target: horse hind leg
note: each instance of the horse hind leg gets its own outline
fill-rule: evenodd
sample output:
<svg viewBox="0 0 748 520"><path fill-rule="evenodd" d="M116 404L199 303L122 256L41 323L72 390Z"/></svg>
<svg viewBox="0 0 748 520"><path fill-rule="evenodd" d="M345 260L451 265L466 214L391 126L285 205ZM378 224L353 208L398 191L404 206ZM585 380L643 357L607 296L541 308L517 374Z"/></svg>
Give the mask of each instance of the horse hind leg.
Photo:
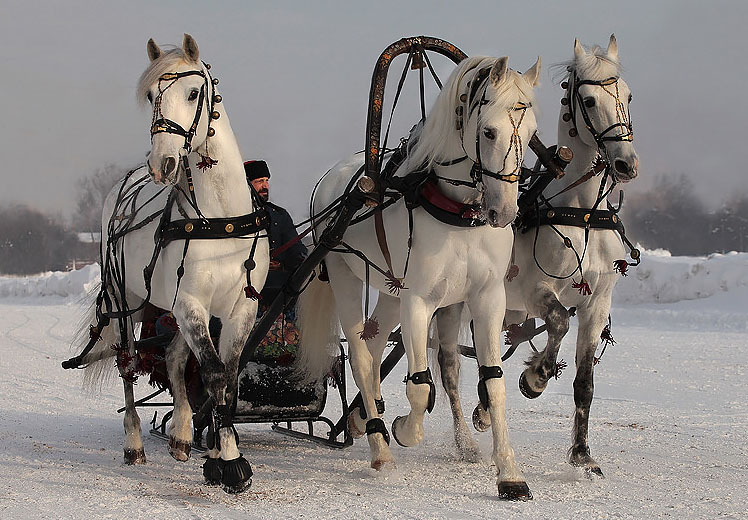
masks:
<svg viewBox="0 0 748 520"><path fill-rule="evenodd" d="M534 353L526 363L527 367L520 376L519 387L523 395L530 399L538 398L545 389L551 377L558 376L560 368L557 364L557 358L562 339L568 333L570 313L558 300L552 292L548 290L541 293L535 305L536 312L545 322L547 329L547 344L543 351Z"/></svg>
<svg viewBox="0 0 748 520"><path fill-rule="evenodd" d="M459 393L460 356L457 345L463 304L458 304L438 310L435 314L437 325L437 337L438 359L442 385L449 399L453 420L454 436L458 454L461 460L475 463L481 460L479 448L465 420Z"/></svg>
<svg viewBox="0 0 748 520"><path fill-rule="evenodd" d="M174 408L169 429L169 452L174 459L182 462L187 461L190 457L192 438L191 418L192 412L187 396L185 381L185 369L190 351L182 335L178 333L166 350L166 360L167 370L171 386L174 403Z"/></svg>
<svg viewBox="0 0 748 520"><path fill-rule="evenodd" d="M136 379L137 361L137 356L133 339L132 330L127 330L127 334L130 339L125 343L122 332L118 333L120 341L117 351L117 367L123 382L124 391L125 411L123 422L125 432L124 451L124 462L129 465L146 463L146 457L142 440L142 435L140 419L136 409L133 386ZM124 325L129 328L129 323Z"/></svg>

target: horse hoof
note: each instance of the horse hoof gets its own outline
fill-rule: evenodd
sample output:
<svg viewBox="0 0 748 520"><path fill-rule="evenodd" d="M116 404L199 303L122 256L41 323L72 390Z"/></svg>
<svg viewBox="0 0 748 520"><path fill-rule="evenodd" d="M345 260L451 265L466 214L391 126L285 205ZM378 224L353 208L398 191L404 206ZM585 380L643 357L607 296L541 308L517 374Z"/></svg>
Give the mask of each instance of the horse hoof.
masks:
<svg viewBox="0 0 748 520"><path fill-rule="evenodd" d="M169 452L174 459L178 461L183 462L187 461L190 457L191 450L191 446L190 442L186 441L180 441L173 437L169 437Z"/></svg>
<svg viewBox="0 0 748 520"><path fill-rule="evenodd" d="M532 494L529 489L528 485L524 482L507 482L503 481L498 484L498 495L500 499L514 501L527 501L532 500Z"/></svg>
<svg viewBox="0 0 748 520"><path fill-rule="evenodd" d="M490 420L487 423L484 418L487 411L481 405L477 405L474 410L472 416L472 421L475 429L479 432L485 432L491 427Z"/></svg>
<svg viewBox="0 0 748 520"><path fill-rule="evenodd" d="M212 458L207 458L203 465L203 474L206 484L213 486L221 484L224 461L219 458L214 459Z"/></svg>
<svg viewBox="0 0 748 520"><path fill-rule="evenodd" d="M250 464L241 454L238 458L228 461L224 461L223 466L221 480L222 487L224 491L231 494L235 494L243 492L251 486L253 472Z"/></svg>
<svg viewBox="0 0 748 520"><path fill-rule="evenodd" d="M138 449L124 449L124 463L128 465L142 464L146 464L146 458L144 448Z"/></svg>
<svg viewBox="0 0 748 520"><path fill-rule="evenodd" d="M602 479L605 478L603 473L600 467L598 466L592 466L588 467L585 467L585 475L590 479L597 477Z"/></svg>
<svg viewBox="0 0 748 520"><path fill-rule="evenodd" d="M540 396L542 392L538 392L530 388L529 384L526 379L524 371L520 376L519 381L519 388L521 392L526 398L530 399L534 399Z"/></svg>
<svg viewBox="0 0 748 520"><path fill-rule="evenodd" d="M349 432L354 439L358 439L364 435L365 431L359 428L356 423L356 418L359 414L358 407L349 413L347 421Z"/></svg>
<svg viewBox="0 0 748 520"><path fill-rule="evenodd" d="M396 469L396 465L394 460L375 460L371 462L371 467L377 471L387 471Z"/></svg>

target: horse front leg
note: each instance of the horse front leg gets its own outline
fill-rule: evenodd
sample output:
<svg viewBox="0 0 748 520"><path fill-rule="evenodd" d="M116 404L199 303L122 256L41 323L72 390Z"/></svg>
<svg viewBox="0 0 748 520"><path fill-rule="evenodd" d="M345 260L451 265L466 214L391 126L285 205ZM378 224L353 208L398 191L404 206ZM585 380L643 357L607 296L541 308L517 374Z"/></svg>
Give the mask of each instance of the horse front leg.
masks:
<svg viewBox="0 0 748 520"><path fill-rule="evenodd" d="M385 413L385 402L382 395L381 386L380 370L382 359L391 331L396 327L400 320L400 299L384 293L380 293L375 307L372 313L372 318L378 323L379 333L374 337L366 340L366 345L371 356L371 371L372 389L377 410L380 416ZM351 410L348 423L352 435L357 438L363 435L366 429L367 416L364 407L358 407Z"/></svg>
<svg viewBox="0 0 748 520"><path fill-rule="evenodd" d="M464 304L456 304L451 306L437 310L435 314L438 334L438 358L442 385L449 399L453 420L455 442L460 459L469 462L480 462L480 451L477 443L473 437L464 417L459 392L460 356L457 345L461 323L461 317Z"/></svg>
<svg viewBox="0 0 748 520"><path fill-rule="evenodd" d="M426 411L431 412L433 408L435 397L435 388L427 360L428 331L432 316L436 309L416 296L410 296L405 300L401 301L401 322L405 350L408 360L408 373L406 377L406 395L409 401L411 409L408 415L398 417L393 421L392 428L393 436L400 445L406 447L414 446L421 442L424 434L423 427L423 422Z"/></svg>
<svg viewBox="0 0 748 520"><path fill-rule="evenodd" d="M589 414L594 392L594 361L596 349L602 332L607 323L610 306L610 296L605 303L598 305L591 305L579 311L579 326L577 335L576 358L576 366L577 370L574 382L574 392L575 410L572 437L572 445L569 451L569 463L575 466L584 468L587 474L603 477L603 473L598 464L591 456L588 441Z"/></svg>
<svg viewBox="0 0 748 520"><path fill-rule="evenodd" d="M227 319L222 320L219 353L226 370L226 381L225 403L219 404L216 408L219 421L218 430L221 464L221 483L224 490L229 493L240 493L251 486L253 472L250 464L239 451L237 443L238 437L233 424L238 385L238 368L239 360L257 313L257 301L249 299L240 299Z"/></svg>
<svg viewBox="0 0 748 520"><path fill-rule="evenodd" d="M136 409L133 386L137 376L137 354L135 347L133 332L129 325L130 319L125 324L117 323L113 325L117 330L117 336L119 340L119 346L117 350L116 364L123 383L125 406L125 412L123 422L125 432L124 451L124 463L130 465L147 463L143 444L140 419ZM129 339L125 339L121 326L127 327L126 334ZM133 321L139 321L141 315L137 314L132 317Z"/></svg>
<svg viewBox="0 0 748 520"><path fill-rule="evenodd" d="M192 429L191 425L192 411L188 400L185 379L185 371L190 351L182 335L178 332L166 350L166 364L174 403L174 407L169 429L169 452L173 458L182 462L187 461L190 456L192 440Z"/></svg>
<svg viewBox="0 0 748 520"><path fill-rule="evenodd" d="M532 314L539 316L544 320L547 328L547 345L541 352L536 352L526 363L527 367L520 376L519 387L523 395L530 399L538 398L545 389L551 377L558 377L564 366L557 363L557 359L562 339L568 333L570 313L559 301L554 293L549 288L543 288L535 291L530 297L528 308Z"/></svg>
<svg viewBox="0 0 748 520"><path fill-rule="evenodd" d="M491 291L482 291L468 303L474 322L474 333L479 369L478 394L483 407L489 409L493 439L493 449L492 458L498 471L497 485L500 498L510 500L531 500L532 496L521 471L515 460L515 456L509 440L506 418L506 392L501 359L502 329L506 303L503 285Z"/></svg>

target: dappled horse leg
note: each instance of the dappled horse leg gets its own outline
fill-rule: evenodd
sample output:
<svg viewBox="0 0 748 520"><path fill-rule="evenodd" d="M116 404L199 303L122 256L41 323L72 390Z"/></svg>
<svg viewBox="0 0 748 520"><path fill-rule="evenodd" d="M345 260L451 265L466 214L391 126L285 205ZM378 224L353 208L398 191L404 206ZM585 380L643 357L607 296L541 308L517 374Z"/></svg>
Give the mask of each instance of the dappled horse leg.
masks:
<svg viewBox="0 0 748 520"><path fill-rule="evenodd" d="M393 435L400 446L409 447L417 445L424 437L423 422L426 411L431 412L433 408L435 393L435 389L427 361L427 349L429 325L433 314L436 309L428 305L419 297L409 295L401 301L401 310L402 330L405 349L408 359L408 371L406 389L406 394L410 403L411 410L407 416L397 417L392 425Z"/></svg>
<svg viewBox="0 0 748 520"><path fill-rule="evenodd" d="M529 307L533 314L540 316L545 322L547 329L547 343L543 351L535 353L526 363L527 367L520 376L519 387L524 396L531 399L539 397L545 389L551 377L557 377L561 368L557 364L557 358L562 339L568 331L570 313L558 300L550 290L544 290L534 295L534 300Z"/></svg>
<svg viewBox="0 0 748 520"><path fill-rule="evenodd" d="M464 418L459 392L460 355L457 345L460 327L463 304L457 304L438 310L435 314L437 322L438 336L438 356L442 385L450 401L450 406L453 418L454 434L458 454L461 459L468 462L480 462L479 448Z"/></svg>
<svg viewBox="0 0 748 520"><path fill-rule="evenodd" d="M521 471L515 460L514 452L509 442L506 418L506 392L501 359L501 344L505 302L503 286L491 292L483 291L475 299L467 302L474 320L474 330L476 349L479 365L479 396L485 408L489 408L493 440L493 449L492 458L498 471L497 485L499 498L510 500L530 500L532 496Z"/></svg>
<svg viewBox="0 0 748 520"><path fill-rule="evenodd" d="M577 371L574 383L574 391L575 411L572 438L573 444L569 451L569 461L572 465L584 468L587 474L603 477L603 473L598 464L591 456L588 441L588 426L590 409L594 391L594 357L601 333L607 322L610 304L610 297L606 299L601 297L599 303L590 305L579 311L579 325L577 337L576 363Z"/></svg>
<svg viewBox="0 0 748 520"><path fill-rule="evenodd" d="M169 429L169 452L174 459L184 462L188 460L190 456L192 439L192 429L191 424L192 410L188 400L185 382L185 370L190 351L182 335L178 332L166 350L166 364L174 403L174 407Z"/></svg>
<svg viewBox="0 0 748 520"><path fill-rule="evenodd" d="M376 407L372 371L373 359L365 341L359 337L364 325L364 319L361 307L363 284L351 271L342 259L335 257L327 257L326 263L331 283L335 288L335 299L338 316L343 332L348 342L351 371L355 382L361 393L367 419L365 430L370 447L371 467L378 470L394 465L394 458L389 447L389 433Z"/></svg>
<svg viewBox="0 0 748 520"><path fill-rule="evenodd" d="M385 408L385 402L382 396L381 389L380 369L383 355L391 331L396 327L400 320L400 304L399 299L384 293L380 293L375 307L372 313L372 318L377 321L379 332L375 337L366 340L366 344L372 358L371 372L372 376L372 386L376 407L380 416L384 414ZM367 417L364 408L351 409L348 422L351 435L355 438L362 436L366 430Z"/></svg>

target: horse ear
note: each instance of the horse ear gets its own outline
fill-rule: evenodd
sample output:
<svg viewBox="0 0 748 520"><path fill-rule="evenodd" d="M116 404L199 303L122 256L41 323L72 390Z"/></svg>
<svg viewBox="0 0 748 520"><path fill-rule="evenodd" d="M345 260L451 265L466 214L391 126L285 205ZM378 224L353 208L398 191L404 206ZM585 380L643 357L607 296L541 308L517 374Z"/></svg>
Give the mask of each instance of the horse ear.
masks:
<svg viewBox="0 0 748 520"><path fill-rule="evenodd" d="M586 52L584 48L581 44L578 39L575 39L574 48L575 59L578 60L582 58L586 55Z"/></svg>
<svg viewBox="0 0 748 520"><path fill-rule="evenodd" d="M618 47L616 38L614 34L611 34L607 51L607 55L610 60L616 62L618 61Z"/></svg>
<svg viewBox="0 0 748 520"><path fill-rule="evenodd" d="M508 57L504 56L505 57L498 58L493 65L489 74L490 79L493 86L497 87L500 83L506 76L508 69Z"/></svg>
<svg viewBox="0 0 748 520"><path fill-rule="evenodd" d="M199 52L198 47L193 37L185 32L183 43L183 49L185 54L189 60L196 63L199 62Z"/></svg>
<svg viewBox="0 0 748 520"><path fill-rule="evenodd" d="M162 52L159 46L155 42L152 38L148 40L147 47L147 52L149 57L151 61L155 61L157 59L161 56Z"/></svg>
<svg viewBox="0 0 748 520"><path fill-rule="evenodd" d="M541 69L541 58L542 57L538 56L536 63L522 75L531 86L536 86L539 82L540 73Z"/></svg>

